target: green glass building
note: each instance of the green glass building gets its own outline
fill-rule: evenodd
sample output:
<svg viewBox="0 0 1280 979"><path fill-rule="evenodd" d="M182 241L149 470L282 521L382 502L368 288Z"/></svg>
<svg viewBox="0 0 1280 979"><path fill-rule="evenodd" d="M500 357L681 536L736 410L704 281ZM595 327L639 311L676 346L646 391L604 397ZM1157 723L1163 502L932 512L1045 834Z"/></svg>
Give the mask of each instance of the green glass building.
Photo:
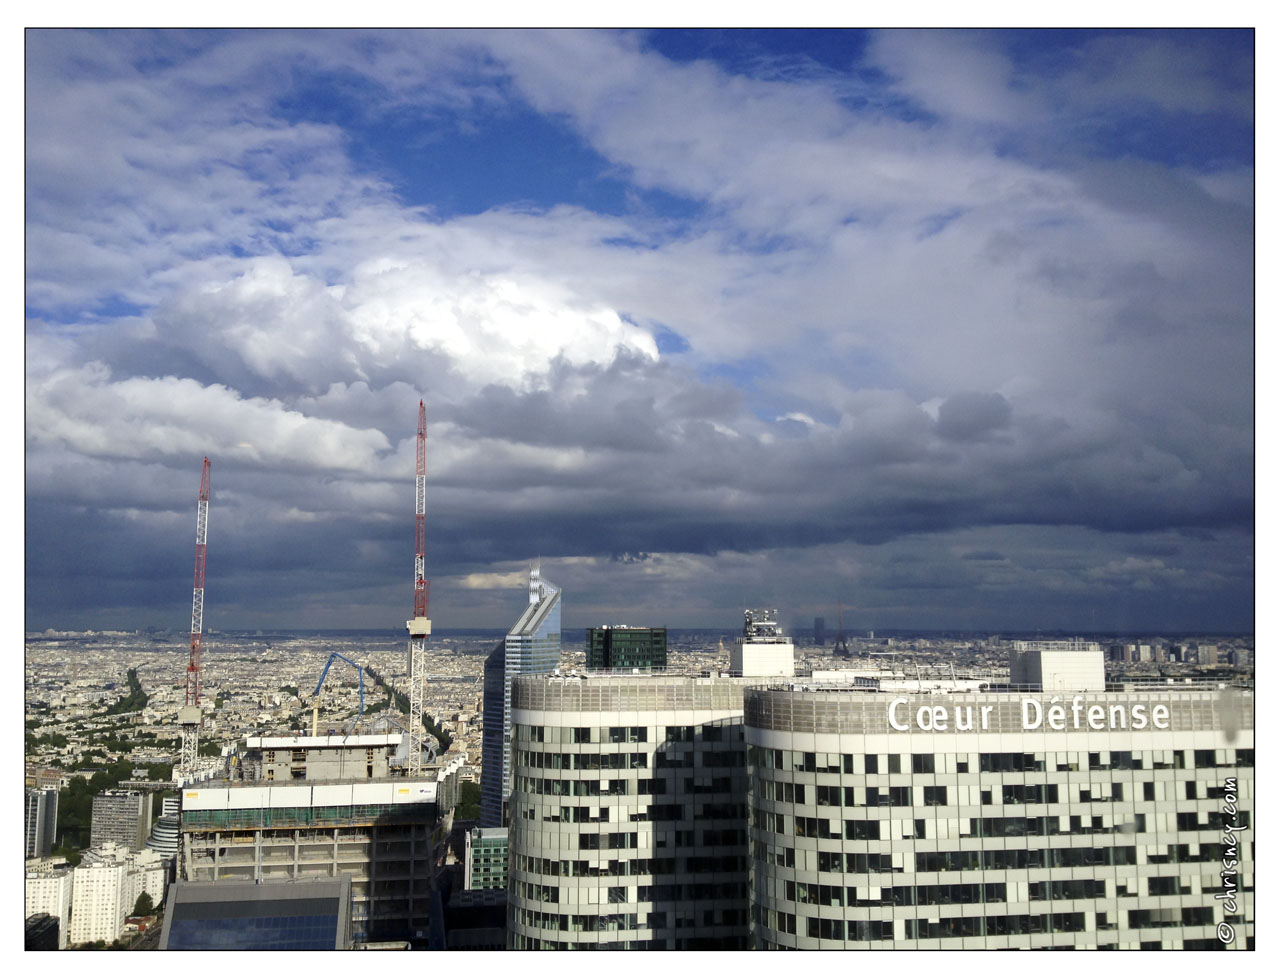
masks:
<svg viewBox="0 0 1280 979"><path fill-rule="evenodd" d="M595 627L587 629L586 646L586 666L588 670L665 670L667 666L667 628L643 628L620 625Z"/></svg>

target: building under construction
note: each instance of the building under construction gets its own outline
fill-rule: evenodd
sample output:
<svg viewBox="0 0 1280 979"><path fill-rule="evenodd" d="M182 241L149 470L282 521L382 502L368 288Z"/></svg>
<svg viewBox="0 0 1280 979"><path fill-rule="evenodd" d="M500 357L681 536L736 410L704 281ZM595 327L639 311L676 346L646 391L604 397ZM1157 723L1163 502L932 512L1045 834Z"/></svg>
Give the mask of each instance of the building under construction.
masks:
<svg viewBox="0 0 1280 979"><path fill-rule="evenodd" d="M193 881L269 881L351 875L352 937L355 942L403 940L427 948L443 926L438 895L446 846L457 798L461 758L427 768L418 776L395 776L407 738L399 732L349 736L249 737L231 778L189 785L182 791L182 834L183 879Z"/></svg>
<svg viewBox="0 0 1280 979"><path fill-rule="evenodd" d="M427 638L430 634L425 566L426 405L419 403L415 503L414 617L407 622L410 639L407 668L409 712L403 732L325 736L313 735L250 737L226 758L225 778L189 783L182 790L181 836L182 874L184 880L269 882L290 879L350 877L352 916L351 937L355 943L406 941L418 947L443 947L444 927L440 896L446 844L451 828L463 758L440 763L422 723ZM205 460L200 498L191 667L188 676L188 712L194 711L190 738L198 726L200 609L203 603L204 532L207 515L209 460ZM321 675L317 696L334 657ZM363 716L363 676L361 672L361 712Z"/></svg>

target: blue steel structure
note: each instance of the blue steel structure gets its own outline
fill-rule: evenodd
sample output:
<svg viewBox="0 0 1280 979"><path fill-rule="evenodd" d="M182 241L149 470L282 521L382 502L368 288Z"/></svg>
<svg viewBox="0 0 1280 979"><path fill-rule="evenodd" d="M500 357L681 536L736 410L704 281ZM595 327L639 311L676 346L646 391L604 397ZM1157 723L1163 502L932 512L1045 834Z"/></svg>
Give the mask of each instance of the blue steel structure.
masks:
<svg viewBox="0 0 1280 979"><path fill-rule="evenodd" d="M329 671L335 659L340 659L356 668L359 680L359 712L352 730L358 724L363 715L364 709L364 701L363 668L348 658L334 651L330 656L323 670L312 697L318 696Z"/></svg>

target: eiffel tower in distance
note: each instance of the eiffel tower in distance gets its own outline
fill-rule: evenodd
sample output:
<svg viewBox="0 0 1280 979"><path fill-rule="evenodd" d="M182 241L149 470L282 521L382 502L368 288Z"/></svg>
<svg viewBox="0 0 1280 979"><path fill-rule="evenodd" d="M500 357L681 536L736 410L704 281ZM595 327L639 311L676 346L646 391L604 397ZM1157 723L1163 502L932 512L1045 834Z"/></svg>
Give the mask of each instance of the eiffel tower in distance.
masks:
<svg viewBox="0 0 1280 979"><path fill-rule="evenodd" d="M834 655L848 658L852 655L849 650L843 628L843 608L841 602L839 606L838 630L832 651Z"/></svg>

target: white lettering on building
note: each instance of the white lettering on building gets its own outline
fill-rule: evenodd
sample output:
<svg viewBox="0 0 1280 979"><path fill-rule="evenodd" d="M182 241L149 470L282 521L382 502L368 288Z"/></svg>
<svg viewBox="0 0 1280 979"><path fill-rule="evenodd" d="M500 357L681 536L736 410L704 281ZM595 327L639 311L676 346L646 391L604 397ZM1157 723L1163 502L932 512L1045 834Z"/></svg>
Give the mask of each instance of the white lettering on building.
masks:
<svg viewBox="0 0 1280 979"><path fill-rule="evenodd" d="M1115 703L1106 705L1085 703L1082 695L1074 695L1068 705L1059 697L1052 697L1046 706L1039 698L1023 697L1020 703L1021 729L1031 731L1046 727L1052 731L1081 730L1143 730L1150 726L1163 731L1170 728L1170 708L1163 704L1152 705ZM975 713L972 705L954 705L949 707L933 704L920 705L912 712L908 698L898 697L890 701L887 716L889 725L893 730L903 732L914 730L932 733L955 731L990 730L993 705L980 705L975 723Z"/></svg>

